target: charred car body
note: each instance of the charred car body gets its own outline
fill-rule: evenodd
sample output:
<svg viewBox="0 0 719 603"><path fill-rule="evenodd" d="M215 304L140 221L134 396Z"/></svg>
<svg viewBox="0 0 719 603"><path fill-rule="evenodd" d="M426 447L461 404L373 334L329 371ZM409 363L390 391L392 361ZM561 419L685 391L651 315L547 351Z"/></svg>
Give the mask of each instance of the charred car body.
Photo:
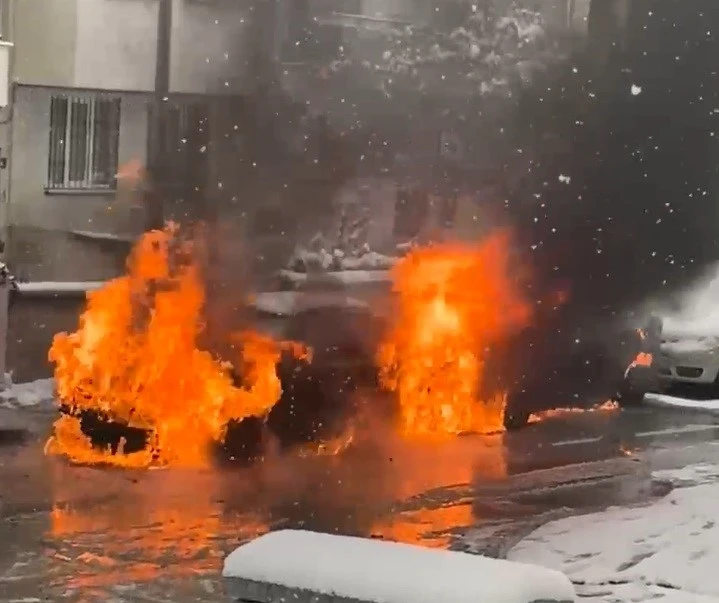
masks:
<svg viewBox="0 0 719 603"><path fill-rule="evenodd" d="M366 412L391 421L398 411L397 397L379 387L375 354L386 328L387 319L368 304L339 293L319 295L296 294L304 302L284 313L257 309L252 322L276 339L301 342L313 351L309 362L286 353L276 367L282 387L281 397L267 415L230 422L223 442L215 449L218 462L252 463L264 456L269 448L284 450L330 440L343 434L351 423ZM508 430L525 426L532 413L559 407L587 407L613 397L620 390L625 371L641 344L635 331L615 329L610 338L605 331L574 330L562 336L558 333L551 339L545 336L546 330L535 327L524 331L503 345L486 351L485 376L477 401L501 391L509 393L504 425ZM80 416L82 430L97 447L117 451L121 438L125 454L146 448L150 434L147 430L131 427L95 412L83 411ZM63 406L62 413L77 414L71 408ZM624 335L623 343L617 348L610 348L621 340L620 334ZM241 386L241 377L236 375L237 384Z"/></svg>

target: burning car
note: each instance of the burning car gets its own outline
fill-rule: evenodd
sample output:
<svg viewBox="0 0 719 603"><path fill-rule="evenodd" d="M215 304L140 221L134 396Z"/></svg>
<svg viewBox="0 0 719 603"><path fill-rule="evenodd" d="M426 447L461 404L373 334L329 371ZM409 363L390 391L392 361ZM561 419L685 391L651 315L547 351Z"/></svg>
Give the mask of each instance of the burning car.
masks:
<svg viewBox="0 0 719 603"><path fill-rule="evenodd" d="M648 388L641 374L652 359L646 352L640 331L626 327L617 321L605 320L589 326L564 332L548 328L546 324L523 333L509 345L509 350L500 356L506 369L503 376L508 392L505 425L509 430L523 428L534 414L558 408L590 409L601 406L608 402L624 406L636 402L635 389L643 394Z"/></svg>
<svg viewBox="0 0 719 603"><path fill-rule="evenodd" d="M484 350L526 324L532 314L510 275L506 237L496 236L476 245L441 245L415 250L393 270L391 300L383 312L347 302L315 304L287 316L275 332L263 331L257 319L227 330L223 355L212 351L205 340L206 293L194 241L171 228L144 235L130 256L127 274L91 293L76 332L57 334L50 351L62 414L47 450L81 461L106 462L143 466L151 464L205 464L210 450L220 447L226 456L250 460L262 454L268 439L286 447L335 438L359 411L357 389L371 388L374 412L391 420L403 437L446 437L466 432L502 431L506 395L501 390L484 399Z"/></svg>
<svg viewBox="0 0 719 603"><path fill-rule="evenodd" d="M57 334L50 351L62 413L47 451L82 461L138 466L157 464L205 465L212 457L251 463L273 449L321 448L353 440L352 427L365 414L382 419L406 439L442 439L464 433L490 434L525 425L532 412L560 407L589 405L624 368L593 338L574 333L548 339L547 324L527 298L512 259L507 235L500 232L476 244L443 243L413 250L391 271L391 286L383 302L355 299L345 291L279 292L272 298L276 303L282 296L299 295L291 310L262 312L254 299L255 313L224 333L223 353L209 345L205 331L206 292L193 241L170 229L145 234L129 258L127 274L91 293L77 332Z"/></svg>

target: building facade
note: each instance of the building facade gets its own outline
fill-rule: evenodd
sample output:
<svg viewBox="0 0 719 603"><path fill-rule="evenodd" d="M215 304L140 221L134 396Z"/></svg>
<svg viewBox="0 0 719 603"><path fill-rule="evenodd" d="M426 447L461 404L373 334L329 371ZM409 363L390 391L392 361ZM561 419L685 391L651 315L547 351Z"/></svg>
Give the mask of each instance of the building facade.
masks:
<svg viewBox="0 0 719 603"><path fill-rule="evenodd" d="M137 195L118 186L117 172L126 164L145 165L151 94L154 86L157 40L158 0L2 0L2 34L15 44L12 66L12 104L9 117L0 127L0 157L5 157L6 167L0 174L1 219L8 244L8 258L21 276L30 280L96 280L112 276L120 269L112 240L129 238L143 224ZM171 115L167 144L190 165L206 167L208 141L197 133L210 137L208 95L241 94L248 78L243 77L249 63L247 40L252 21L251 3L232 0L173 0L170 63ZM209 180L210 172L205 168L192 176Z"/></svg>
<svg viewBox="0 0 719 603"><path fill-rule="evenodd" d="M141 229L143 209L138 195L119 184L117 174L127 165L145 165L152 93L155 77L159 0L0 0L0 34L13 43L11 107L0 111L0 223L7 245L7 257L22 279L55 281L104 279L118 273L123 254L116 250ZM322 87L291 65L309 60L321 60L347 40L362 41L361 31L403 24L424 25L436 18L438 6L453 3L428 0L172 0L169 121L164 144L174 168L173 184L201 202L223 203L224 212L244 218L248 212L243 197L263 206L262 216L286 216L287 195L281 190L285 169L266 166L277 161L274 149L295 143L278 138L265 154L255 148L269 130L274 110L270 101L265 107L241 106L257 85L258 55L279 72L283 102L298 104L297 118L288 117L290 135L300 140L297 155L312 156L304 147L307 138L296 128L309 93L324 94ZM564 28L586 30L589 0L537 0L549 23ZM317 56L296 55L297 39L308 22L322 23L322 34L307 47ZM273 239L287 240L286 231L274 218L262 219L272 226L265 238L274 249ZM277 185L234 195L250 177ZM392 188L391 181L370 185L362 175L357 188ZM378 240L393 228L383 223L371 238ZM345 199L349 182L335 192ZM263 225L250 220L249 229L260 231ZM187 213L187 207L174 207L175 214ZM266 128L254 125L268 119ZM352 51L362 53L361 44Z"/></svg>

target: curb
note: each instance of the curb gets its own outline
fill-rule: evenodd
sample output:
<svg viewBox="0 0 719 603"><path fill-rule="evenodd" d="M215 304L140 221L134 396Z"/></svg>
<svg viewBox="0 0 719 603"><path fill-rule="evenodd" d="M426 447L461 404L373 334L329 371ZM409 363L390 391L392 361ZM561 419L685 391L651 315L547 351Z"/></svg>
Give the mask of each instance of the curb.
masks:
<svg viewBox="0 0 719 603"><path fill-rule="evenodd" d="M512 549L538 529L551 522L567 518L597 513L616 505L613 503L579 510L566 507L550 510L525 520L515 521L510 520L492 525L480 527L467 533L464 537L472 542L458 542L455 548L469 553L483 555L500 559L506 559ZM633 507L640 507L647 504L651 504L663 498L673 490L674 486L663 480L652 480L649 484L649 492L647 496L638 496L636 500L624 503L620 506Z"/></svg>

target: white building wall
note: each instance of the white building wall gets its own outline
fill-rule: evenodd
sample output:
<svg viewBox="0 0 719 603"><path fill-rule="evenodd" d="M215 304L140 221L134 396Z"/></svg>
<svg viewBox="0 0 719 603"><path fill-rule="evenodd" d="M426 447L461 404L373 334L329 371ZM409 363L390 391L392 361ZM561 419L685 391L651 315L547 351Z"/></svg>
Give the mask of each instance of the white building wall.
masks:
<svg viewBox="0 0 719 603"><path fill-rule="evenodd" d="M250 28L254 26L248 0L235 0L206 3L188 3L184 0L175 0L172 37L171 70L171 90L182 93L229 92L243 91L248 83L246 76L251 55L250 48Z"/></svg>
<svg viewBox="0 0 719 603"><path fill-rule="evenodd" d="M154 85L157 39L158 0L15 0L14 35L18 42L16 79L19 83L128 91L151 91ZM198 3L185 0L173 0L173 20L171 54L171 90L184 93L237 92L246 84L244 76L249 56L247 33L251 24L250 0L219 0L208 3Z"/></svg>
<svg viewBox="0 0 719 603"><path fill-rule="evenodd" d="M12 0L12 10L5 11L13 16L9 25L11 41L15 44L13 75L15 81L27 84L57 86L70 86L73 82L77 16L76 11L76 0Z"/></svg>
<svg viewBox="0 0 719 603"><path fill-rule="evenodd" d="M158 0L75 0L77 4L76 39L74 59L74 75L72 87L117 90L152 90L154 85L157 37ZM52 3L64 0L45 0Z"/></svg>

